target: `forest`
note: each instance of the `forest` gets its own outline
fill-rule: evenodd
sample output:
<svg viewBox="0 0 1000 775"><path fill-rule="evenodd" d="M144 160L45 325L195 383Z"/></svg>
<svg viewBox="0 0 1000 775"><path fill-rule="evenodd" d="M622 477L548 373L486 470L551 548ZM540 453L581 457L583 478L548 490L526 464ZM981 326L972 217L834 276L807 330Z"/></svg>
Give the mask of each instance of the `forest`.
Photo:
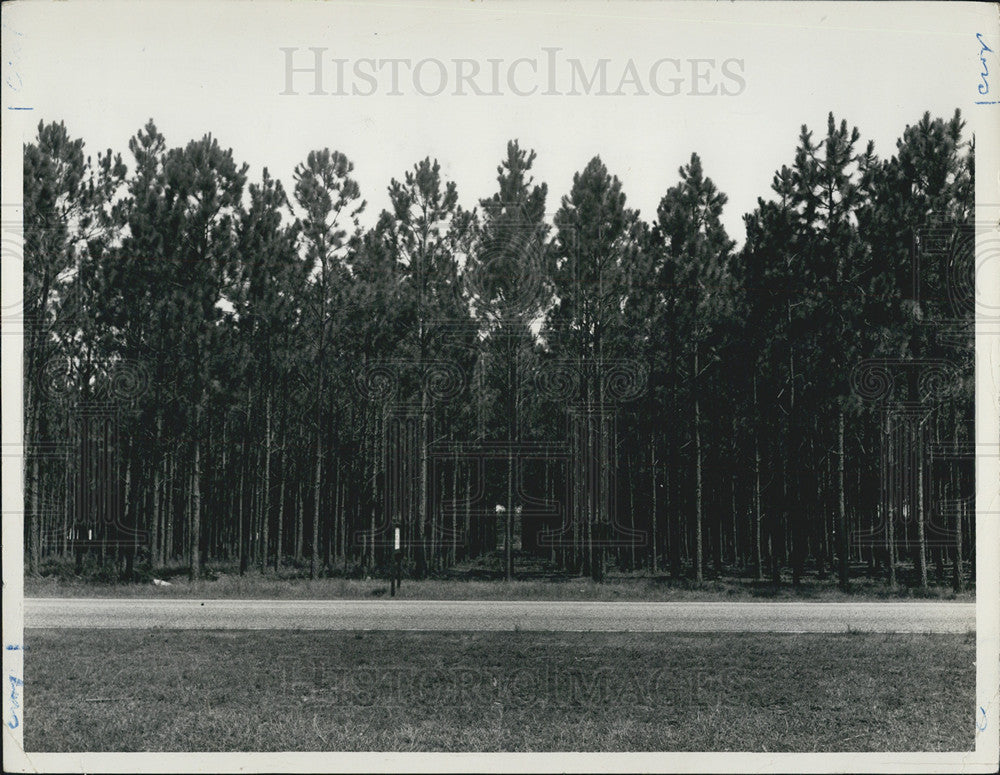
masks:
<svg viewBox="0 0 1000 775"><path fill-rule="evenodd" d="M397 546L406 576L420 578L488 557L511 579L529 558L568 576L642 573L701 581L723 575L798 585L807 573L847 587L859 573L894 586L969 585L974 573L973 245L974 146L958 110L950 119L916 115L886 156L833 113L819 132L806 127L745 221L741 245L721 224L727 198L693 152L647 220L629 206L620 180L595 156L555 195L531 173L537 154L512 139L499 157L495 188L467 210L436 159L421 159L388 183L390 207L363 228L365 201L350 160L338 150L311 150L284 184L265 169L259 179L212 134L173 146L149 120L121 151L90 152L62 122L41 123L24 150L23 382L25 445L25 560L28 573L94 566L121 580L171 565L199 578L214 567L307 577L386 574Z"/></svg>

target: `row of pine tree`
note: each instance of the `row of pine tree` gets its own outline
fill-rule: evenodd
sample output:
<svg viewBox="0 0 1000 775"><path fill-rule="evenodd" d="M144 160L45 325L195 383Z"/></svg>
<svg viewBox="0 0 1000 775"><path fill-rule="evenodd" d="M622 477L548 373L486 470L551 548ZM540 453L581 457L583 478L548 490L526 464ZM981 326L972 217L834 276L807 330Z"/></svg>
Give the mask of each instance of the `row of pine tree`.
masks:
<svg viewBox="0 0 1000 775"><path fill-rule="evenodd" d="M536 154L511 141L498 167L496 190L468 211L436 160L423 159L388 185L390 204L370 229L359 225L365 204L349 158L328 149L309 152L287 187L264 171L259 180L211 135L172 148L151 121L133 136L126 153L88 154L62 123L43 123L24 151L24 265L25 547L29 570L75 557L128 568L185 564L195 577L210 563L312 575L385 571L398 527L405 567L418 577L480 558L501 556L508 577L524 556L599 579L613 570L682 576L732 574L797 583L809 572L847 584L854 572L924 587L936 578L961 588L970 570L974 532L970 446L974 441L970 230L974 210L973 150L958 112L950 120L925 116L906 128L887 158L832 113L821 137L805 127L768 192L744 218L746 233L740 249L721 224L726 200L693 153L649 221L628 207L621 183L596 156L578 173L557 206L531 172Z"/></svg>

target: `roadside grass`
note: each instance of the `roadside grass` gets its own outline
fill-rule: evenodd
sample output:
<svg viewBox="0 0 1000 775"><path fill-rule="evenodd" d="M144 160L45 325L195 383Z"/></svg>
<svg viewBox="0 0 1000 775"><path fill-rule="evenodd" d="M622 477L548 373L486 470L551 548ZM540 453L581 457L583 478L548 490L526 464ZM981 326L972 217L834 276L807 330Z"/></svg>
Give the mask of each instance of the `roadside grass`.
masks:
<svg viewBox="0 0 1000 775"><path fill-rule="evenodd" d="M28 630L26 634L24 738L27 751L626 751L944 751L973 749L975 635L839 635L584 633L383 632L108 630Z"/></svg>
<svg viewBox="0 0 1000 775"><path fill-rule="evenodd" d="M863 564L852 569L851 588L846 592L838 588L834 577L821 578L813 571L806 574L800 584L759 582L734 570L698 583L689 578L644 572L610 571L602 584L585 577L554 570L554 566L532 559L519 559L514 580L504 581L497 558L487 557L416 580L405 577L398 596L411 599L654 601L802 600L833 601L930 599L974 601L974 590L956 594L944 583L922 589L909 582L910 568L899 568L901 583L892 588L884 580L865 576ZM240 576L237 565L209 564L202 579L188 580L185 566L173 565L147 571L141 583L112 582L96 568L88 568L86 573L76 576L65 563L50 563L43 575L25 576L25 595L31 597L165 597L291 599L365 599L389 595L389 579L384 573L336 572L311 580L305 567L286 566L281 573L253 568ZM152 578L169 581L169 587L152 584Z"/></svg>

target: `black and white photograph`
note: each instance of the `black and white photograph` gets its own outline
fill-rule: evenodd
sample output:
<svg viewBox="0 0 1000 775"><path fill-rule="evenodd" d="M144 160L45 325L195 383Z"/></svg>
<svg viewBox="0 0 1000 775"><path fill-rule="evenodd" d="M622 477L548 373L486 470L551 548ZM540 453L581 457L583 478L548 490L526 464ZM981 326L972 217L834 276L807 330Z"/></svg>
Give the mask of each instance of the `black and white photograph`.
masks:
<svg viewBox="0 0 1000 775"><path fill-rule="evenodd" d="M996 772L1000 723L1000 23L996 3L554 1L16 0L2 5L3 758L5 772Z"/></svg>

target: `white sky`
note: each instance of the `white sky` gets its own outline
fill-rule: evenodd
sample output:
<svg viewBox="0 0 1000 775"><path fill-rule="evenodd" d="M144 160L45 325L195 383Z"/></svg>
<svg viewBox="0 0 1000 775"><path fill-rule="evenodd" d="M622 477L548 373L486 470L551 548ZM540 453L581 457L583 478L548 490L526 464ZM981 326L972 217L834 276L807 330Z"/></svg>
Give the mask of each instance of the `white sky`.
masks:
<svg viewBox="0 0 1000 775"><path fill-rule="evenodd" d="M743 242L742 214L753 208L758 195L768 196L773 171L792 160L801 123L823 134L828 110L856 125L881 155L891 154L896 138L925 111L949 116L958 105L968 115L978 82L979 45L970 31L990 6L902 4L722 4L498 2L396 3L365 2L85 3L4 3L5 104L33 109L17 113L30 130L39 120L62 119L92 152L109 147L126 153L128 138L151 116L171 146L210 132L251 166L252 179L266 166L290 188L293 168L312 149L327 146L347 153L368 204L367 224L387 205L386 185L426 155L436 156L467 207L494 191L495 170L511 137L538 151L534 177L549 184L548 210L555 211L577 171L596 153L621 180L629 201L647 220L693 150L701 154L707 174L730 196L724 219L732 237ZM300 47L297 62L308 63L312 46L328 48L328 58L357 58L473 58L487 68L486 59L528 57L544 62L543 47L559 47L561 60L580 58L589 71L604 56L613 85L631 57L644 81L652 63L662 58L743 59L746 88L739 96L511 96L416 95L403 71L404 96L389 97L386 70L377 96L310 96L311 76L295 76L299 96L284 96L284 56L279 47Z"/></svg>

